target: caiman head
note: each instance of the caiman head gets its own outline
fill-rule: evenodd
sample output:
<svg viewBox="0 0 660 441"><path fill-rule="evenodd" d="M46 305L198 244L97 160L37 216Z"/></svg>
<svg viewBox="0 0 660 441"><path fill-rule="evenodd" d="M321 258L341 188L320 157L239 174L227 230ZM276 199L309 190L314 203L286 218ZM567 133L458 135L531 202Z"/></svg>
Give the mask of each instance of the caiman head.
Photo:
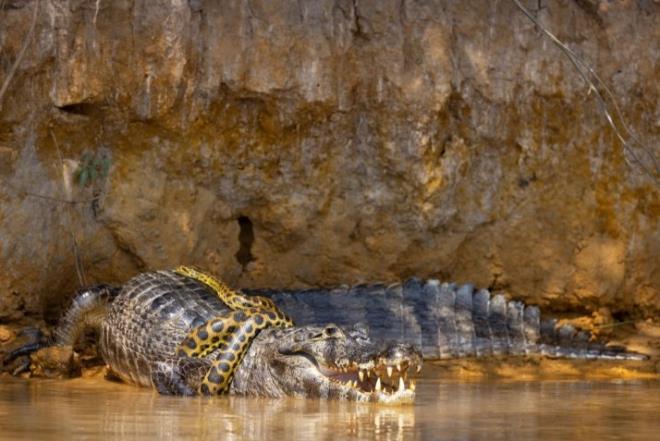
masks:
<svg viewBox="0 0 660 441"><path fill-rule="evenodd" d="M413 403L415 395L415 376L421 371L422 359L420 352L411 346L402 344L376 345L370 339L366 328L358 325L349 330L331 324L323 327L304 326L285 329L270 328L263 331L256 337L242 362L236 371L230 392L236 394L277 397L290 396L344 399L354 401L388 403Z"/></svg>

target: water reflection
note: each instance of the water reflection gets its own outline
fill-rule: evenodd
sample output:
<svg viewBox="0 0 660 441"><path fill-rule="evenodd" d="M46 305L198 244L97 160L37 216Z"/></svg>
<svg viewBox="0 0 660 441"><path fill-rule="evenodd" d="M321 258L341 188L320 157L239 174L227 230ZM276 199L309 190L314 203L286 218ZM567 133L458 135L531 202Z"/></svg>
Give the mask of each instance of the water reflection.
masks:
<svg viewBox="0 0 660 441"><path fill-rule="evenodd" d="M338 440L342 439L423 440L443 439L462 440L556 439L656 439L659 432L660 388L658 382L597 383L589 382L477 383L444 383L430 379L420 381L418 401L414 406L391 407L330 401L295 399L282 400L252 399L238 397L185 399L160 396L149 390L98 380L50 381L3 380L0 386L0 440L102 439L152 439L175 440L186 439L245 440L292 439Z"/></svg>

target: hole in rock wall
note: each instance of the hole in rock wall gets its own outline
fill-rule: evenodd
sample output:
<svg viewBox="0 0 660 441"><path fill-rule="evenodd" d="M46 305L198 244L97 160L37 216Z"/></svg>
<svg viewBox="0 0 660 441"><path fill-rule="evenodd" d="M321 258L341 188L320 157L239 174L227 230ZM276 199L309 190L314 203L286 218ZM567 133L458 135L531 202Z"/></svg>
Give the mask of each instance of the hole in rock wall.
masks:
<svg viewBox="0 0 660 441"><path fill-rule="evenodd" d="M254 233L252 221L246 216L239 216L238 221L240 230L238 239L239 239L240 248L239 249L235 256L237 260L241 265L244 270L248 263L255 260L254 256L252 254L251 249L254 242Z"/></svg>
<svg viewBox="0 0 660 441"><path fill-rule="evenodd" d="M75 103L62 106L56 106L61 111L69 114L85 116L93 116L101 112L101 110L97 104L91 103Z"/></svg>

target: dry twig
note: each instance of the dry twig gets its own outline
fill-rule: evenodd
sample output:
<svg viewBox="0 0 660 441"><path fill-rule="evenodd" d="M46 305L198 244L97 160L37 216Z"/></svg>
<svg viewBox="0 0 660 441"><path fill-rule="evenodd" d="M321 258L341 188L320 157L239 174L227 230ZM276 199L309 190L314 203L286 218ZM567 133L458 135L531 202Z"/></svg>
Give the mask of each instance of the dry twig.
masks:
<svg viewBox="0 0 660 441"><path fill-rule="evenodd" d="M513 0L516 6L567 56L585 82L589 85L589 92L593 92L597 99L598 104L613 132L623 145L624 151L624 157L627 163L631 166L627 154L631 157L638 167L654 180L656 184L659 182L660 170L657 159L653 151L642 143L626 122L621 110L613 93L592 67L578 57L576 53L540 23L536 17L517 0ZM615 123L606 98L611 101L614 113L621 125L625 135L621 131ZM647 157L651 165L647 166L640 157L635 148Z"/></svg>
<svg viewBox="0 0 660 441"><path fill-rule="evenodd" d="M3 98L16 71L21 62L32 39L36 25L39 7L39 1L35 1L31 25L17 57L10 69L8 74L0 89L0 110L2 110L2 104Z"/></svg>
<svg viewBox="0 0 660 441"><path fill-rule="evenodd" d="M71 238L72 249L74 257L76 271L81 288L87 286L87 283L81 254L77 242L72 224L72 218L71 214L72 204L66 207L67 219L67 225L69 229L69 233ZM56 138L53 132L49 131L58 154L59 161L63 176L62 177L63 181L65 181L64 170L65 170L63 157Z"/></svg>

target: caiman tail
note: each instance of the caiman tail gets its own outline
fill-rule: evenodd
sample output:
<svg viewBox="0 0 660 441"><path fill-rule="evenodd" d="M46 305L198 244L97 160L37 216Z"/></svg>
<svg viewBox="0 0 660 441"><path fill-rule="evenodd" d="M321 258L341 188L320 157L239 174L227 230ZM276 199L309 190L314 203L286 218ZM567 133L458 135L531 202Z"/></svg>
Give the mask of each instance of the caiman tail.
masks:
<svg viewBox="0 0 660 441"><path fill-rule="evenodd" d="M410 279L402 284L389 285L375 284L329 289L312 289L297 291L269 290L253 290L248 292L271 297L298 325L314 325L332 323L342 326L350 326L360 322L366 324L375 338L412 344L422 349L424 357L428 359L499 355L541 354L552 357L585 358L603 358L637 360L646 359L644 355L592 341L592 335L585 331L579 331L570 325L558 326L555 320L541 320L539 307L528 306L518 301L507 301L503 295L493 295L486 289L475 290L473 285L459 285L431 280Z"/></svg>
<svg viewBox="0 0 660 441"><path fill-rule="evenodd" d="M107 311L108 306L121 289L107 285L100 284L79 290L75 295L71 305L60 321L54 333L53 338L46 338L39 329L30 327L21 331L20 335L21 339L16 348L8 352L0 361L0 366L7 366L19 357L27 356L41 348L47 347L54 344L60 346L73 346L86 329L100 330L101 323ZM17 374L28 369L31 361L27 357L23 362L13 368L13 374Z"/></svg>
<svg viewBox="0 0 660 441"><path fill-rule="evenodd" d="M121 288L103 284L100 284L79 290L74 297L71 305L65 314L61 319L54 333L54 344L62 346L69 345L73 346L86 329L91 329L100 330L102 322L107 312L108 306L121 290Z"/></svg>

